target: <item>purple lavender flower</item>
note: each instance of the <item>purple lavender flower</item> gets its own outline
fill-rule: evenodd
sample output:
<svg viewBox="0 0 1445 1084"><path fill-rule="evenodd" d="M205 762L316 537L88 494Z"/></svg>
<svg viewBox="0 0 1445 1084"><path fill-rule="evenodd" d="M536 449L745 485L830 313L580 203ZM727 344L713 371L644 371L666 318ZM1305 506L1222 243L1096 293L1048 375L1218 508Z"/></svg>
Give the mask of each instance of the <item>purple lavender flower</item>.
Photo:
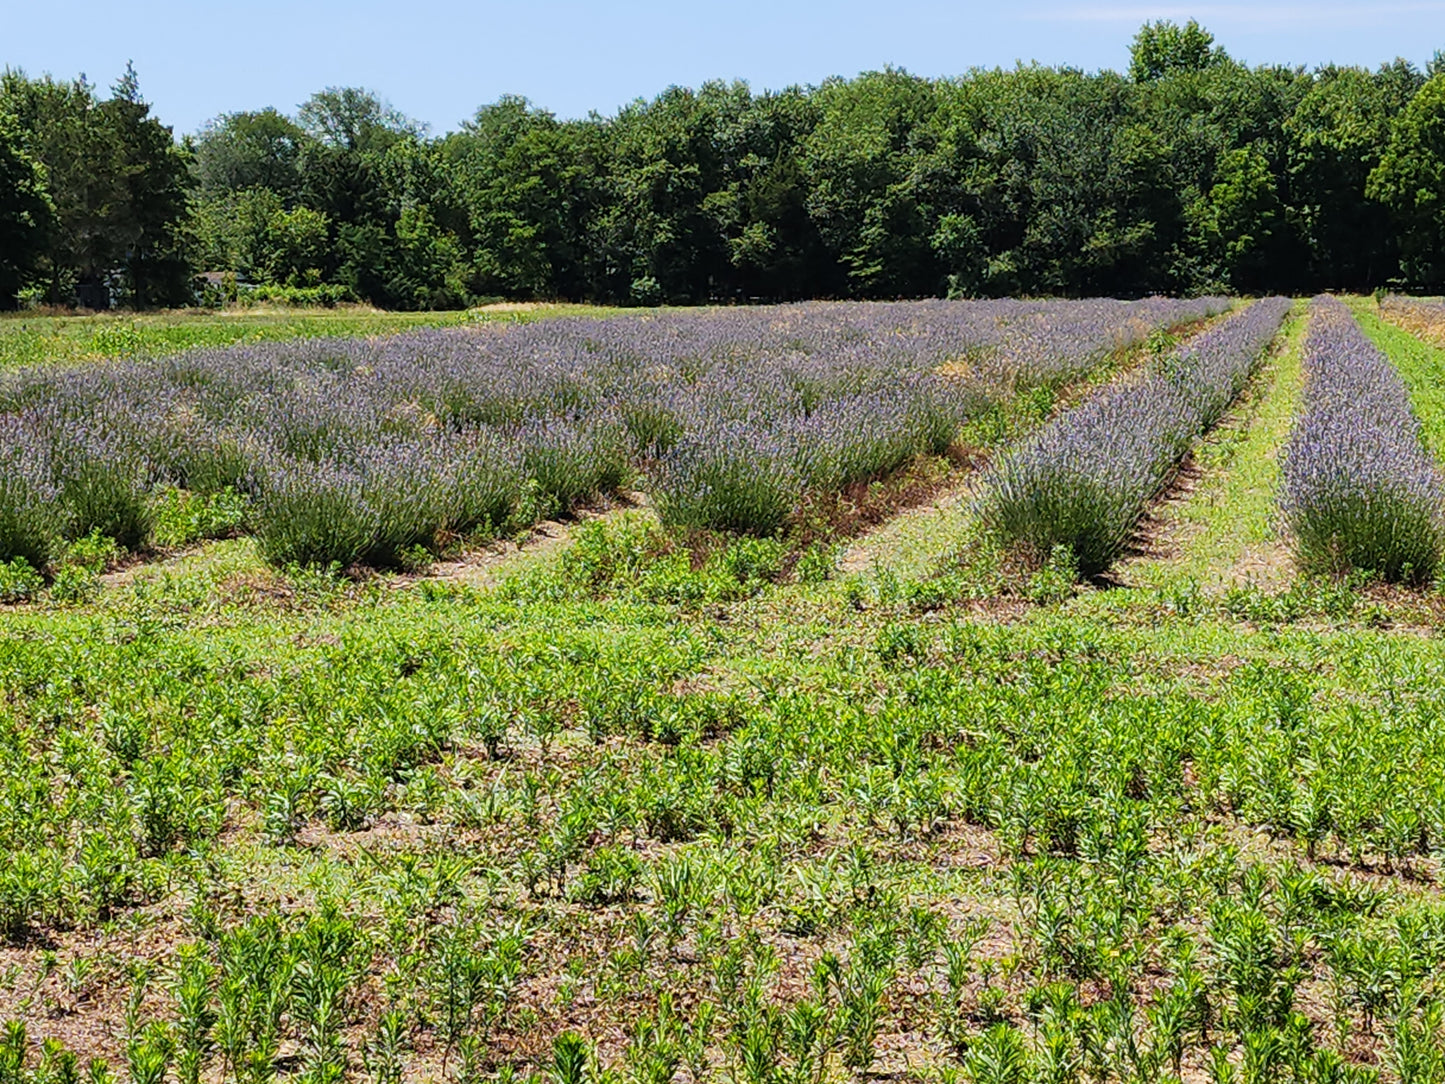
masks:
<svg viewBox="0 0 1445 1084"><path fill-rule="evenodd" d="M1032 440L995 462L984 479L979 513L992 530L1035 562L1049 557L1057 546L1069 547L1082 575L1101 574L1123 553L1148 503L1158 494L1195 439L1210 428L1238 394L1290 307L1288 299L1273 298L1258 302L1188 342L1143 379L1112 385L1045 427Z"/></svg>
<svg viewBox="0 0 1445 1084"><path fill-rule="evenodd" d="M44 568L62 531L57 487L53 483L50 461L30 426L18 415L0 416L0 562L19 557L36 569Z"/></svg>
<svg viewBox="0 0 1445 1084"><path fill-rule="evenodd" d="M1343 303L1328 296L1314 299L1303 359L1307 376L1303 409L1283 455L1281 507L1291 531L1299 564L1306 570L1335 573L1356 569L1376 572L1389 581L1429 579L1438 565L1445 533L1441 510L1445 492L1437 466L1425 448L1407 390L1390 361L1367 338Z"/></svg>
<svg viewBox="0 0 1445 1084"><path fill-rule="evenodd" d="M399 548L512 515L526 486L541 498L528 507L564 512L646 469L669 521L739 530L772 530L811 493L886 474L921 452L945 450L968 415L1021 384L1058 383L1151 331L1219 312L1227 301L1012 301L810 304L424 331L373 340L315 340L198 350L171 358L0 376L0 417L21 416L48 485L16 504L65 512L69 530L89 525L140 541L146 492L159 483L206 491L230 487L254 497L263 551L279 560L385 560ZM751 497L741 488L751 475L759 490ZM298 518L290 542L282 519Z"/></svg>

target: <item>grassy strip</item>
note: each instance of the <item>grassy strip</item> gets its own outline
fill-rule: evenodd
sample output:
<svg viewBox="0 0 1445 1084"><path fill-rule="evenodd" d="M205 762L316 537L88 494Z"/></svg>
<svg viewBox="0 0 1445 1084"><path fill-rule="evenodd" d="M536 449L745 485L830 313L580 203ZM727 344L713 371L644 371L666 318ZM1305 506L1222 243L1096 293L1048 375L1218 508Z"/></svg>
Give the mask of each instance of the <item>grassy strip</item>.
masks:
<svg viewBox="0 0 1445 1084"><path fill-rule="evenodd" d="M497 307L454 312L394 313L360 307L328 309L267 309L220 311L181 310L150 314L109 314L78 316L37 316L25 314L0 318L0 369L47 363L69 363L116 358L154 356L191 348L314 337L348 337L382 335L420 328L473 325L484 323L520 323L564 315L609 315L622 311L583 305L558 304L523 308Z"/></svg>
<svg viewBox="0 0 1445 1084"><path fill-rule="evenodd" d="M1001 450L1024 439L1050 419L1074 407L1096 389L1165 356L1169 351L1225 317L1227 313L1211 319L1193 322L1151 335L1148 340L1109 354L1095 368L1059 385L1025 388L967 424L960 437L959 446L967 452L968 470L958 472L950 484L938 486L930 501L898 512L842 555L843 572L878 570L907 579L926 577L944 565L957 565L961 559L968 567L968 582L989 583L996 577L1001 556L994 540L984 537L974 511L972 481L980 464Z"/></svg>
<svg viewBox="0 0 1445 1084"><path fill-rule="evenodd" d="M1350 307L1366 334L1392 361L1409 391L1413 409L1420 422L1426 446L1437 459L1445 463L1445 350L1423 341L1415 335L1385 320L1365 298L1350 300Z"/></svg>
<svg viewBox="0 0 1445 1084"><path fill-rule="evenodd" d="M1232 578L1232 572L1253 552L1278 541L1277 493L1280 482L1279 455L1297 412L1302 385L1301 355L1307 318L1302 304L1294 310L1282 330L1278 348L1252 382L1232 418L1197 446L1193 462L1203 476L1191 498L1170 508L1162 525L1166 535L1180 539L1182 552L1161 559L1137 562L1128 577L1135 585L1156 588L1188 580L1200 582Z"/></svg>

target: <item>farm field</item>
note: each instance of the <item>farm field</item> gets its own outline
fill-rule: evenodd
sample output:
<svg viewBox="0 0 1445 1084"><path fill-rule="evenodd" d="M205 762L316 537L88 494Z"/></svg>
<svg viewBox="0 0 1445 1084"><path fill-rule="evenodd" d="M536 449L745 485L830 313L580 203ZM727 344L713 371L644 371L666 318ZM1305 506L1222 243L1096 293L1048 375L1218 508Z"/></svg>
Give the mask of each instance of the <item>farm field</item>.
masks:
<svg viewBox="0 0 1445 1084"><path fill-rule="evenodd" d="M50 316L6 313L0 316L0 371L34 363L74 362L164 354L189 348L323 336L364 336L394 333L413 328L462 325L479 322L522 322L570 313L600 315L612 311L584 305L552 304L502 304L454 312L390 313L361 306L309 309L266 307L211 312L186 310L122 315L107 314Z"/></svg>
<svg viewBox="0 0 1445 1084"><path fill-rule="evenodd" d="M545 1081L551 1084L1132 1081L1445 1081L1445 660L1438 641L1445 404L1445 307L1397 299L1260 300L842 303L410 329L395 337L133 349L111 364L58 365L32 351L0 383L0 991L0 1082Z"/></svg>

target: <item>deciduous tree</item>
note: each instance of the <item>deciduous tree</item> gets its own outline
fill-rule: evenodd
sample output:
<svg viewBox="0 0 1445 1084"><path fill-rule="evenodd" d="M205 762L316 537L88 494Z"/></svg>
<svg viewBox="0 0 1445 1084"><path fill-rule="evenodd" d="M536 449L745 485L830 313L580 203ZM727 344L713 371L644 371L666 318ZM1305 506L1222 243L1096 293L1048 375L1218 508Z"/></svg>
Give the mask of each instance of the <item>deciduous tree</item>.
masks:
<svg viewBox="0 0 1445 1084"><path fill-rule="evenodd" d="M1404 275L1418 285L1432 290L1445 287L1445 74L1438 74L1425 83L1393 124L1389 141L1367 184L1367 194L1388 206L1396 222Z"/></svg>

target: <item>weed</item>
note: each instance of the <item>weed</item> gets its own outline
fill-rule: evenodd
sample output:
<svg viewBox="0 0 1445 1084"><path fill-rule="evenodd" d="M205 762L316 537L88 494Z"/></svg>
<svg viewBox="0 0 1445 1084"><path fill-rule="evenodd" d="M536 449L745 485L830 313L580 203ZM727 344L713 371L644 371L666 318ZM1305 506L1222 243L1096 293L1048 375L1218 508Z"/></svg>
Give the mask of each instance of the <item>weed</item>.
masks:
<svg viewBox="0 0 1445 1084"><path fill-rule="evenodd" d="M156 498L152 539L159 546L184 546L207 538L225 538L240 530L245 522L248 502L244 496L228 486L215 492L199 493L173 488L162 491Z"/></svg>
<svg viewBox="0 0 1445 1084"><path fill-rule="evenodd" d="M16 557L7 562L0 562L0 603L19 603L29 601L35 597L45 586L44 578L22 557Z"/></svg>

